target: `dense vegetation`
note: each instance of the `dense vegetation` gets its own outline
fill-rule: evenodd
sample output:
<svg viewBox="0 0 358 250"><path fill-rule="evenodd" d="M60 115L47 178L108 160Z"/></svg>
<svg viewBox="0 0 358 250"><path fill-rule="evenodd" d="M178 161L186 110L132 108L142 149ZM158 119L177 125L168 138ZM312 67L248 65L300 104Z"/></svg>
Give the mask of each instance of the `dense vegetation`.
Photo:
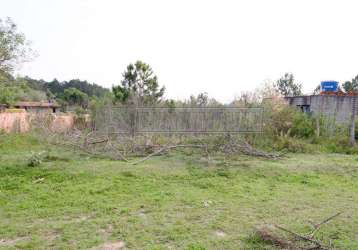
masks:
<svg viewBox="0 0 358 250"><path fill-rule="evenodd" d="M27 82L28 86L34 89L46 92L49 92L57 98L64 99L65 90L70 88L74 88L80 91L85 94L89 97L95 97L100 98L104 97L108 92L109 94L109 90L103 87L94 83L91 83L77 79L75 79L68 81L63 81L61 82L56 79L48 82L43 80L39 80L33 79L29 77L25 77L24 80Z"/></svg>
<svg viewBox="0 0 358 250"><path fill-rule="evenodd" d="M20 78L14 78L10 73L4 72L0 70L0 104L12 104L18 101L37 101L46 100L49 98L44 91L34 89L30 87L24 79Z"/></svg>
<svg viewBox="0 0 358 250"><path fill-rule="evenodd" d="M86 106L85 103L94 98L98 99L102 98L109 93L109 89L104 88L98 85L89 83L87 81L75 80L60 82L55 79L55 80L48 82L41 80L37 80L27 77L14 77L8 73L0 71L0 103L7 104L12 104L17 101L40 101L55 100L62 104L71 105L77 105Z"/></svg>

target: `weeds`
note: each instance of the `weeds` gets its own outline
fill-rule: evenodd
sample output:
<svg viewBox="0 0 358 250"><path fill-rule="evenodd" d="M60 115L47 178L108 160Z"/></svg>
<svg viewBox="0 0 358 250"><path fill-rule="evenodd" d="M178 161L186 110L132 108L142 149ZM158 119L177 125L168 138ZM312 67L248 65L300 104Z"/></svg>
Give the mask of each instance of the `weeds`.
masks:
<svg viewBox="0 0 358 250"><path fill-rule="evenodd" d="M31 155L28 160L27 166L31 167L35 167L40 166L43 161L44 157L45 151L41 152L32 152Z"/></svg>

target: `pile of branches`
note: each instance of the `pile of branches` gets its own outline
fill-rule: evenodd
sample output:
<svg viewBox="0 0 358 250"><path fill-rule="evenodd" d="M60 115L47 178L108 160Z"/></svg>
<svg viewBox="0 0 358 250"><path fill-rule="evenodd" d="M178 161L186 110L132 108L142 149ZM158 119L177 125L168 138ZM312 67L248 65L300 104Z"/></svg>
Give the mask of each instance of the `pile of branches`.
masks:
<svg viewBox="0 0 358 250"><path fill-rule="evenodd" d="M118 143L107 135L99 135L92 131L90 132L86 132L75 129L62 134L55 134L51 136L46 137L47 141L51 144L64 147L71 148L75 150L80 151L84 153L98 157L104 158L108 158L114 160L119 160L128 161L125 155L126 153L124 149L120 147Z"/></svg>
<svg viewBox="0 0 358 250"><path fill-rule="evenodd" d="M51 133L46 133L45 138L52 144L67 146L94 156L129 162L128 158L135 157L143 157L143 158L131 163L135 165L147 160L154 156L166 154L173 150L189 148L198 150L210 160L210 152L218 152L229 155L243 154L258 157L263 157L269 159L279 159L283 154L268 153L257 149L252 146L245 140L241 138L228 135L224 137L219 137L213 140L202 140L194 137L182 139L167 137L164 143L153 143L151 136L133 137L124 135L102 134L92 131L87 132L82 130L74 129L60 135Z"/></svg>
<svg viewBox="0 0 358 250"><path fill-rule="evenodd" d="M247 155L259 157L262 157L270 159L278 159L284 155L284 153L271 153L256 149L246 141L240 138L227 135L223 141L219 148L220 151L226 154L237 154L241 153Z"/></svg>
<svg viewBox="0 0 358 250"><path fill-rule="evenodd" d="M281 226L277 225L270 225L258 228L256 231L257 235L265 242L277 247L281 249L302 250L326 250L333 249L332 243L333 242L329 241L329 245L326 245L315 237L316 233L320 230L323 225L342 214L342 212L339 212L325 219L321 222L316 224L312 224L311 227L312 227L311 231L306 234L300 234ZM294 237L291 239L287 239L283 237L276 235L271 228L275 228L289 234Z"/></svg>

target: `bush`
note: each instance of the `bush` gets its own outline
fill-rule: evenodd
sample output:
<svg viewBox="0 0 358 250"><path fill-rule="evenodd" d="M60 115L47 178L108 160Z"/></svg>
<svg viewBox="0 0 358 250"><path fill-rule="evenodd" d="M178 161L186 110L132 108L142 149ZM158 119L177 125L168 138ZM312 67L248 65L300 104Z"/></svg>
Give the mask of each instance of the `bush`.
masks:
<svg viewBox="0 0 358 250"><path fill-rule="evenodd" d="M27 166L31 167L35 167L40 166L43 160L43 156L44 152L36 153L32 152L32 153L29 159L28 160Z"/></svg>
<svg viewBox="0 0 358 250"><path fill-rule="evenodd" d="M335 137L326 139L323 143L322 141L322 143L328 152L333 153L356 154L358 154L358 146L354 146L350 145L349 140L347 136L341 137L343 136L337 136Z"/></svg>
<svg viewBox="0 0 358 250"><path fill-rule="evenodd" d="M88 111L85 109L81 107L76 107L76 109L74 111L77 116L82 116L80 115L88 114Z"/></svg>
<svg viewBox="0 0 358 250"><path fill-rule="evenodd" d="M305 113L299 111L295 111L293 115L293 119L292 126L290 131L290 135L293 136L301 138L308 138L314 136L315 132L315 124L313 119Z"/></svg>
<svg viewBox="0 0 358 250"><path fill-rule="evenodd" d="M276 151L285 151L295 153L312 153L316 151L319 151L319 149L311 144L305 141L300 139L287 136L279 136L274 140L273 145Z"/></svg>
<svg viewBox="0 0 358 250"><path fill-rule="evenodd" d="M292 125L293 119L292 113L296 111L295 110L286 105L285 106L281 106L276 109L266 109L265 126L265 132L271 135L277 136L281 136L286 135L288 134Z"/></svg>
<svg viewBox="0 0 358 250"><path fill-rule="evenodd" d="M291 107L287 104L283 102L275 104L277 105L269 104L265 105L266 116L265 119L265 132L270 135L275 136L289 136L301 138L308 138L314 135L315 131L315 124L314 119L310 116L302 112L296 108Z"/></svg>

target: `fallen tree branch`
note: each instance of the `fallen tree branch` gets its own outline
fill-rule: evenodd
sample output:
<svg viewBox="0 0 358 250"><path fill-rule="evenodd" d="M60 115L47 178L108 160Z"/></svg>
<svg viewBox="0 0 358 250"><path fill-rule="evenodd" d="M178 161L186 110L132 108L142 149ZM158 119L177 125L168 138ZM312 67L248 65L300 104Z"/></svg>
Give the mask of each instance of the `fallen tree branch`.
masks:
<svg viewBox="0 0 358 250"><path fill-rule="evenodd" d="M298 240L309 242L311 246L307 247L303 247L302 245L294 246L292 242L281 238L281 237L276 236L272 233L267 230L268 226L260 230L256 230L261 239L275 245L282 247L284 249L293 249L298 250L296 249L311 250L325 250L332 249L332 243L330 239L329 246L324 245L323 243L318 240L314 239L314 235L321 227L323 225L327 223L341 214L343 212L339 212L325 219L321 222L313 225L314 229L310 234L306 235L302 235L300 234L278 225L272 225L276 228L292 235Z"/></svg>
<svg viewBox="0 0 358 250"><path fill-rule="evenodd" d="M256 149L251 146L248 142L244 141L242 141L242 143L237 145L241 150L243 152L248 155L256 156L261 157L267 158L276 159L282 156L284 154L275 154L262 151Z"/></svg>
<svg viewBox="0 0 358 250"><path fill-rule="evenodd" d="M108 142L107 144L110 148L114 149L116 154L118 154L118 155L120 158L121 159L125 161L125 162L129 162L129 160L124 157L124 155L115 147L111 144L109 140L106 142Z"/></svg>
<svg viewBox="0 0 358 250"><path fill-rule="evenodd" d="M177 148L189 148L187 147L196 148L207 148L207 146L206 145L188 144L186 145L174 145L166 146L150 154L144 158L139 160L132 163L132 165L136 165L145 161L156 155L157 155L165 151L168 151Z"/></svg>
<svg viewBox="0 0 358 250"><path fill-rule="evenodd" d="M325 219L321 222L317 224L314 225L314 229L307 235L307 237L312 238L313 238L315 233L319 230L321 226L327 223L331 220L337 217L343 213L341 212L339 212Z"/></svg>
<svg viewBox="0 0 358 250"><path fill-rule="evenodd" d="M283 249L293 249L297 250L297 249L292 242L285 239L277 236L272 233L267 227L257 228L256 231L257 234L264 242L269 243L272 245L277 246Z"/></svg>
<svg viewBox="0 0 358 250"><path fill-rule="evenodd" d="M278 159L283 156L284 153L277 154L273 153L265 152L257 149L250 145L247 141L231 137L229 134L225 139L220 148L220 150L227 154L241 153L252 156L268 158L269 159Z"/></svg>
<svg viewBox="0 0 358 250"><path fill-rule="evenodd" d="M273 225L277 228L281 230L291 234L295 236L297 238L315 244L316 248L324 250L328 250L329 248L325 246L319 241L313 239L309 237L301 235L283 227L278 225Z"/></svg>
<svg viewBox="0 0 358 250"><path fill-rule="evenodd" d="M119 157L114 157L110 155L105 155L101 153L94 152L82 146L78 145L77 144L68 142L66 143L50 142L51 144L59 146L72 147L77 150L81 151L84 153L95 156L96 157L105 158L113 160L122 160L128 162L128 161L121 153L117 152L117 153Z"/></svg>
<svg viewBox="0 0 358 250"><path fill-rule="evenodd" d="M110 140L108 139L109 138L95 141L88 141L87 144L88 145L98 144L107 142Z"/></svg>

